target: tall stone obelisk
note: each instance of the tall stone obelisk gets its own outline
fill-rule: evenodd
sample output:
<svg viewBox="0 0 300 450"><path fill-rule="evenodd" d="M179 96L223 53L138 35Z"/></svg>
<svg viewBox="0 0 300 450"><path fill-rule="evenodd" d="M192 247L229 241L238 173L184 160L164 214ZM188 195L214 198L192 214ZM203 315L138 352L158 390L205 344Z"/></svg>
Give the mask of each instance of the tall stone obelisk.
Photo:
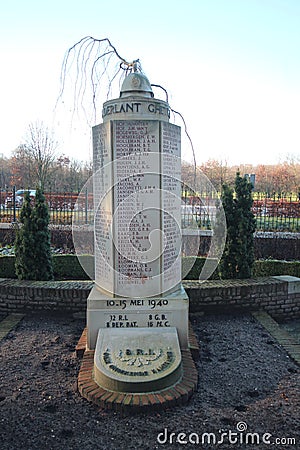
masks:
<svg viewBox="0 0 300 450"><path fill-rule="evenodd" d="M147 392L174 384L181 376L181 350L188 348L188 298L181 284L181 190L180 127L169 122L170 110L167 102L154 98L150 83L144 74L137 70L126 76L122 86L119 98L105 102L103 108L103 122L93 128L95 229L95 285L88 299L87 316L87 347L95 351L95 364L94 371L95 381L106 389L129 392Z"/></svg>

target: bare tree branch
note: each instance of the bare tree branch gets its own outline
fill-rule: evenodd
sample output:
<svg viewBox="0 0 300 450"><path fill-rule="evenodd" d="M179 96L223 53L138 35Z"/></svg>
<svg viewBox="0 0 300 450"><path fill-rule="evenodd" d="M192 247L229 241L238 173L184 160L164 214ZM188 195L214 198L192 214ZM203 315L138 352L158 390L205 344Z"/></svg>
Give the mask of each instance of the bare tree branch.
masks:
<svg viewBox="0 0 300 450"><path fill-rule="evenodd" d="M92 108L93 112L91 120L96 121L97 105L97 97L98 93L105 85L104 77L106 77L107 99L111 91L113 83L123 68L125 75L137 69L143 72L138 58L130 62L121 56L115 47L108 38L96 39L90 36L86 36L77 42L67 50L62 66L61 77L61 90L56 105L61 99L65 89L66 78L75 60L76 68L76 77L74 87L74 106L72 116L73 118L78 105L80 105L88 122L88 110ZM187 130L187 126L182 114L174 110L171 111L180 116L183 122L186 134L190 143L192 151L194 163L194 177L196 182L196 156L191 138ZM160 88L165 92L168 103L168 94L166 89L159 85L151 85ZM87 95L87 89L91 89L91 95Z"/></svg>

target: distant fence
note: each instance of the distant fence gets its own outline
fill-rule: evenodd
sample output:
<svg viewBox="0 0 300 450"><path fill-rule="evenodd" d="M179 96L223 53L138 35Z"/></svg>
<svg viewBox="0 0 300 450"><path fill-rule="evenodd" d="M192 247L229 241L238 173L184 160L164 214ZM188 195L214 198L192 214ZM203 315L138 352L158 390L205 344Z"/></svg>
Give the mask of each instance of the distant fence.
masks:
<svg viewBox="0 0 300 450"><path fill-rule="evenodd" d="M256 218L256 226L257 230L268 231L289 231L300 232L300 199L297 200L291 196L283 196L275 195L272 197L264 197L261 195L255 197L253 204L253 212Z"/></svg>
<svg viewBox="0 0 300 450"><path fill-rule="evenodd" d="M51 224L60 225L70 225L74 219L81 223L89 223L93 214L93 195L87 191L82 193L76 192L57 192L49 191L44 193L49 210ZM24 199L24 191L13 188L11 191L7 190L0 190L0 223L9 223L18 222L20 212ZM35 197L35 191L30 190L30 195L34 205Z"/></svg>
<svg viewBox="0 0 300 450"><path fill-rule="evenodd" d="M257 231L279 231L300 232L300 200L294 196L290 195L283 195L275 194L272 196L254 192L253 212L256 219L256 227ZM87 191L80 192L56 192L50 191L45 193L46 200L49 208L50 216L50 222L55 225L69 225L74 221L79 224L85 224L92 223L93 219L93 194ZM181 208L182 228L211 229L216 217L217 209L216 205L217 199L212 197L210 193L203 193L199 196L195 196L190 195L183 185L182 192L182 203ZM17 222L24 197L21 191L14 189L10 190L0 189L0 222L5 223L10 223ZM31 191L33 200L34 202L34 191Z"/></svg>
<svg viewBox="0 0 300 450"><path fill-rule="evenodd" d="M300 232L300 199L294 195L273 194L272 196L262 193L253 192L254 197L252 210L256 219L256 231L277 231ZM201 229L211 229L216 218L217 202L217 198L205 193L201 196L190 196L183 192L182 199L183 199L182 214L182 227L187 228L196 226Z"/></svg>

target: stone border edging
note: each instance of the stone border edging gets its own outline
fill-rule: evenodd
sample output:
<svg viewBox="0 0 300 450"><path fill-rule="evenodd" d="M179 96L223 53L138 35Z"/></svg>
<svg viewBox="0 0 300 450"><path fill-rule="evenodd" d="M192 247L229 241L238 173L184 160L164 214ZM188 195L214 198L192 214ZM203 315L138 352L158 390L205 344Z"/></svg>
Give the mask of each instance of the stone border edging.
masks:
<svg viewBox="0 0 300 450"><path fill-rule="evenodd" d="M294 362L300 366L300 345L286 330L282 329L278 323L267 313L263 311L252 312L253 317L261 324L264 326L264 327L277 342L284 348L289 355L294 361Z"/></svg>
<svg viewBox="0 0 300 450"><path fill-rule="evenodd" d="M9 314L8 316L3 319L0 323L0 342L24 317L24 314Z"/></svg>

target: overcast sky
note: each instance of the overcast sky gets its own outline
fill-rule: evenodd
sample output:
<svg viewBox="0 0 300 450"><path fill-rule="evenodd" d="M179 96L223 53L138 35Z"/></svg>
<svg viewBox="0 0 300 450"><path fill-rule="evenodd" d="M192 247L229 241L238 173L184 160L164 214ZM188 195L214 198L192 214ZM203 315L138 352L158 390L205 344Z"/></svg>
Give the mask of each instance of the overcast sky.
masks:
<svg viewBox="0 0 300 450"><path fill-rule="evenodd" d="M64 110L53 112L60 88L60 73L65 51L83 37L89 35L98 38L109 38L120 54L128 60L140 58L144 70L151 83L160 84L168 90L171 107L183 114L195 148L197 162L215 159L235 163L271 164L283 161L289 154L299 158L300 152L300 50L300 0L187 0L183 2L153 0L148 2L116 0L57 1L15 0L1 5L0 24L0 44L1 70L0 74L1 124L0 153L8 156L22 141L29 123L39 119L53 127L60 143L59 152L77 159L87 159L91 157L90 127L84 117L72 122L72 97L64 98ZM184 159L191 160L193 155L183 132L182 154ZM101 122L101 104L96 121Z"/></svg>

